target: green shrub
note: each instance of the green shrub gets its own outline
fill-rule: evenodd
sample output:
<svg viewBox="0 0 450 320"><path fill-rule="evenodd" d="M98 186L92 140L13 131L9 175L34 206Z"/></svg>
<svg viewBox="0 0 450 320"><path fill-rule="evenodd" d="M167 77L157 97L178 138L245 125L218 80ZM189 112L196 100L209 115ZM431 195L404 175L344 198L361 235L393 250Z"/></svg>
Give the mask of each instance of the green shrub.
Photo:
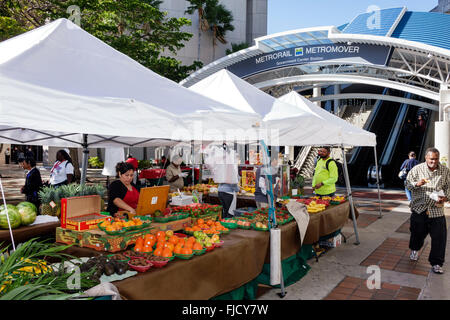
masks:
<svg viewBox="0 0 450 320"><path fill-rule="evenodd" d="M90 157L88 160L89 166L92 168L103 168L104 166L104 162L100 161L99 157L97 156L95 157Z"/></svg>

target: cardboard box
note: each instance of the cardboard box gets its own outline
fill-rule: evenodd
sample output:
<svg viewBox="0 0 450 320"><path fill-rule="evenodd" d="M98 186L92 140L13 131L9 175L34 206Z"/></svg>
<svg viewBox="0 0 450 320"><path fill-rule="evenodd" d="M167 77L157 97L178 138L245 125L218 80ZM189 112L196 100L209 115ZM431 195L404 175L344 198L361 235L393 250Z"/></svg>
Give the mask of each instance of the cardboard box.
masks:
<svg viewBox="0 0 450 320"><path fill-rule="evenodd" d="M101 197L98 195L92 195L88 196L85 196L66 198L61 199L61 214L60 218L61 222L61 227L72 230L90 230L98 228L98 223L111 218L112 217L100 214L101 204Z"/></svg>
<svg viewBox="0 0 450 320"><path fill-rule="evenodd" d="M332 238L326 240L320 241L319 240L319 245L328 247L332 248L337 247L342 244L342 239L341 234L338 234L338 235Z"/></svg>
<svg viewBox="0 0 450 320"><path fill-rule="evenodd" d="M60 227L56 228L56 242L67 244L72 244L81 247L90 248L98 251L115 252L126 250L128 246L134 244L137 238L151 232L153 227L150 227L126 232L121 235L109 235L99 229L95 230L81 231L66 229Z"/></svg>
<svg viewBox="0 0 450 320"><path fill-rule="evenodd" d="M182 230L186 227L190 226L191 224L191 218L189 217L184 219L172 221L165 223L152 223L152 227L154 227L151 232L153 233L157 233L159 231L165 231L169 230L176 231Z"/></svg>

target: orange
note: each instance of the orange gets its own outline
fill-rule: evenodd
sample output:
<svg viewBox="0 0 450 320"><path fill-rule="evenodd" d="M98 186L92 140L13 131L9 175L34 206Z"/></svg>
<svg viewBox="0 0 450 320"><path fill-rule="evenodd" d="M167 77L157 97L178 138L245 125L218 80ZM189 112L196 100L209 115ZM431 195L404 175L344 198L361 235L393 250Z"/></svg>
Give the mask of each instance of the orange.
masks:
<svg viewBox="0 0 450 320"><path fill-rule="evenodd" d="M172 236L169 238L169 242L175 245L176 244L178 243L179 239L177 236Z"/></svg>
<svg viewBox="0 0 450 320"><path fill-rule="evenodd" d="M196 242L196 238L194 237L189 237L187 241L185 242L189 243L193 243L192 244Z"/></svg>
<svg viewBox="0 0 450 320"><path fill-rule="evenodd" d="M147 253L149 253L153 251L152 247L147 245L144 245L143 250L142 248L142 252Z"/></svg>
<svg viewBox="0 0 450 320"><path fill-rule="evenodd" d="M154 239L155 240L150 240L149 246L150 244L152 247L156 244L156 240Z"/></svg>
<svg viewBox="0 0 450 320"><path fill-rule="evenodd" d="M186 243L184 247L185 248L192 249L193 247L193 243L191 242L186 242Z"/></svg>
<svg viewBox="0 0 450 320"><path fill-rule="evenodd" d="M207 223L208 226L210 226L214 224L214 221L212 220L208 220Z"/></svg>
<svg viewBox="0 0 450 320"><path fill-rule="evenodd" d="M181 251L181 254L192 254L192 249L187 248L183 248Z"/></svg>
<svg viewBox="0 0 450 320"><path fill-rule="evenodd" d="M195 250L201 250L203 249L202 244L198 243L200 242L195 242L192 249Z"/></svg>
<svg viewBox="0 0 450 320"><path fill-rule="evenodd" d="M172 252L174 249L174 244L169 242L167 242L164 244L164 248L169 248Z"/></svg>
<svg viewBox="0 0 450 320"><path fill-rule="evenodd" d="M174 248L173 253L178 254L180 254L182 249L184 248L180 245L178 245Z"/></svg>
<svg viewBox="0 0 450 320"><path fill-rule="evenodd" d="M172 257L172 255L173 255L171 250L169 248L165 248L162 252L162 257Z"/></svg>
<svg viewBox="0 0 450 320"><path fill-rule="evenodd" d="M156 235L157 238L164 237L165 239L165 232L163 231L158 231Z"/></svg>
<svg viewBox="0 0 450 320"><path fill-rule="evenodd" d="M157 242L165 242L166 241L165 236L161 236L157 237Z"/></svg>
<svg viewBox="0 0 450 320"><path fill-rule="evenodd" d="M140 246L141 248L144 244L144 238L140 237L136 239L136 246Z"/></svg>
<svg viewBox="0 0 450 320"><path fill-rule="evenodd" d="M199 224L199 225L204 223L204 220L201 218L197 220L197 224Z"/></svg>
<svg viewBox="0 0 450 320"><path fill-rule="evenodd" d="M161 258L163 251L163 249L162 248L158 248L156 249L155 249L153 253L155 256L160 256Z"/></svg>
<svg viewBox="0 0 450 320"><path fill-rule="evenodd" d="M192 229L194 230L192 231L199 231L202 229L198 226L194 226Z"/></svg>
<svg viewBox="0 0 450 320"><path fill-rule="evenodd" d="M165 242L157 242L156 247L156 248L160 249L159 248L163 249L165 246Z"/></svg>

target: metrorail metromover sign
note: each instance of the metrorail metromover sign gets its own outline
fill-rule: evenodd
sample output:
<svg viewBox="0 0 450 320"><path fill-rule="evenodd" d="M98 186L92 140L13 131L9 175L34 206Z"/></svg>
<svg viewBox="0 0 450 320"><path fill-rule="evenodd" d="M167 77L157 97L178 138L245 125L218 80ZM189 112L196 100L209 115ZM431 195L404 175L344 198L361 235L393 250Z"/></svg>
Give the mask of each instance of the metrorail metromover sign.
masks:
<svg viewBox="0 0 450 320"><path fill-rule="evenodd" d="M262 54L244 60L226 68L231 72L240 77L244 77L273 69L289 66L325 62L331 63L362 64L387 65L390 55L391 47L375 45L361 44L356 45L336 44L319 45L305 46L286 49Z"/></svg>

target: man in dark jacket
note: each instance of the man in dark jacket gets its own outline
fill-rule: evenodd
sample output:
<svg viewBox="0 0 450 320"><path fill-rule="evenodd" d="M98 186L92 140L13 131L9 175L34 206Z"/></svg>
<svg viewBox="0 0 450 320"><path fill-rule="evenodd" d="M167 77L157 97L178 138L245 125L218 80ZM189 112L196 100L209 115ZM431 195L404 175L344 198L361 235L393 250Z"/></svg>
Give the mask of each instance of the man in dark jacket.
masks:
<svg viewBox="0 0 450 320"><path fill-rule="evenodd" d="M28 170L26 178L25 185L21 189L21 193L24 193L26 196L26 200L36 205L36 206L39 211L40 200L38 196L38 193L42 186L42 181L41 176L39 171L36 167L36 163L34 158L26 158L21 162L23 169Z"/></svg>

